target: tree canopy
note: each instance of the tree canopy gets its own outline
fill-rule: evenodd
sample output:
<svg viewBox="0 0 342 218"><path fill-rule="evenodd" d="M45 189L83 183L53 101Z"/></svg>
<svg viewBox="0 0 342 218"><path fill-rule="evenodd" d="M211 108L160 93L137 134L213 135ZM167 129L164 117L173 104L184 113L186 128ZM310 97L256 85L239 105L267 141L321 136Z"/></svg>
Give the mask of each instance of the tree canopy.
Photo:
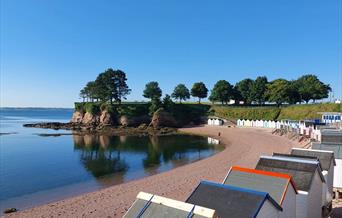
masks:
<svg viewBox="0 0 342 218"><path fill-rule="evenodd" d="M183 84L178 84L175 88L171 96L173 97L171 98L178 99L181 104L181 102L183 99L184 101L190 98L190 93L188 88Z"/></svg>
<svg viewBox="0 0 342 218"><path fill-rule="evenodd" d="M291 87L291 86L290 82L284 79L277 79L268 84L267 85L267 90L265 94L265 96L270 102L274 102L279 106L284 103L289 101L289 95Z"/></svg>
<svg viewBox="0 0 342 218"><path fill-rule="evenodd" d="M244 101L244 104L250 104L252 101L252 95L251 95L253 83L254 81L251 79L247 78L240 81L235 85L235 89L237 92L238 95L239 93L241 97L242 98L238 99Z"/></svg>
<svg viewBox="0 0 342 218"><path fill-rule="evenodd" d="M327 98L331 90L330 86L325 84L318 79L316 75L307 74L309 75L304 75L299 78L296 82L296 86L298 87L298 91L301 99L307 103L311 100L315 101L320 99Z"/></svg>
<svg viewBox="0 0 342 218"><path fill-rule="evenodd" d="M267 82L267 77L263 76L260 76L256 78L252 85L251 90L251 94L250 92L251 98L251 100L256 102L261 105L262 104L264 104L266 100L265 98L265 94L267 86L268 80Z"/></svg>
<svg viewBox="0 0 342 218"><path fill-rule="evenodd" d="M162 91L159 86L158 82L154 81L151 81L145 85L145 90L143 92L143 97L151 99L151 100L160 99L160 98L162 95Z"/></svg>
<svg viewBox="0 0 342 218"><path fill-rule="evenodd" d="M208 94L208 90L204 83L202 82L198 82L194 83L192 88L191 91L191 95L194 97L198 97L198 101L200 104L200 102L202 98L206 98Z"/></svg>
<svg viewBox="0 0 342 218"><path fill-rule="evenodd" d="M80 97L92 101L97 101L99 100L105 102L109 101L111 103L114 101L120 104L122 99L126 99L126 96L130 94L131 90L128 86L126 82L127 80L126 75L123 71L119 70L113 70L111 67L104 72L98 75L95 81L91 81L87 83L85 87L80 91Z"/></svg>
<svg viewBox="0 0 342 218"><path fill-rule="evenodd" d="M211 92L211 96L210 94L209 100L213 102L218 101L222 103L222 104L225 103L227 104L229 100L233 98L233 88L231 84L228 81L224 80L219 80L214 86L213 90Z"/></svg>

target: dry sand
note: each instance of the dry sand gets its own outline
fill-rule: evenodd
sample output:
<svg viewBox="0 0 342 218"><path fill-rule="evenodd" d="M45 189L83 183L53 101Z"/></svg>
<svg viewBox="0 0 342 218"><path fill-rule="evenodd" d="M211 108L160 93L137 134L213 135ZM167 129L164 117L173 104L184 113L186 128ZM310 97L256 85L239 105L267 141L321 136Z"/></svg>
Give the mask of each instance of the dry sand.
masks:
<svg viewBox="0 0 342 218"><path fill-rule="evenodd" d="M270 130L246 128L210 127L196 127L183 129L181 131L212 136L221 140L222 143L226 145L226 149L219 153L203 160L162 173L141 179L114 186L94 192L52 203L40 206L30 209L7 215L7 217L122 217L134 200L139 191L143 191L152 193L183 201L185 200L201 180L209 180L217 182L222 182L229 168L233 165L238 165L246 167L254 167L260 155L269 155L273 152L289 152L291 148L299 145L284 137L272 135ZM220 131L221 137L217 136Z"/></svg>

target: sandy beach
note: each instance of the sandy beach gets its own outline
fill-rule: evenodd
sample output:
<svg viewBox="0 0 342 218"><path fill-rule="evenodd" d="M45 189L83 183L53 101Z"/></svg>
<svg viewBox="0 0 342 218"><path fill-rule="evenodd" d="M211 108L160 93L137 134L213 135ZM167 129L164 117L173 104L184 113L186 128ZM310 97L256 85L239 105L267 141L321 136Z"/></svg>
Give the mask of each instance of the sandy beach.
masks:
<svg viewBox="0 0 342 218"><path fill-rule="evenodd" d="M212 127L205 126L203 127L185 128L180 130L189 133L200 134L214 137L220 140L226 147L223 151L206 159L162 173L141 179L122 184L79 196L40 206L6 215L5 217L122 217L135 199L138 192L143 191L152 193L183 201L185 200L201 180L208 180L217 182L221 182L224 178L229 168L233 165L238 165L246 167L254 167L260 155L269 155L273 152L280 152L284 153L289 152L292 147L298 147L298 144L283 137L271 134L271 130L262 129L242 128ZM220 131L220 136L217 135Z"/></svg>

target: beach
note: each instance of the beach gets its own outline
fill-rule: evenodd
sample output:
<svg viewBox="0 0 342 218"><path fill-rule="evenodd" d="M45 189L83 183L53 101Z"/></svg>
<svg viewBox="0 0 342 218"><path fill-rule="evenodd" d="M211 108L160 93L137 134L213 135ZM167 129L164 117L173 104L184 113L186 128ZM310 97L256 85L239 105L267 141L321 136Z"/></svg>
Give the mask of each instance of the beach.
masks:
<svg viewBox="0 0 342 218"><path fill-rule="evenodd" d="M280 152L285 153L289 152L292 147L298 147L298 144L283 137L271 134L271 130L265 129L216 127L212 126L204 126L202 127L184 128L179 131L195 134L207 135L219 139L222 144L227 145L224 150L210 157L191 164L179 167L169 171L126 183L114 186L97 191L40 206L10 214L5 215L5 217L122 217L133 202L139 191L147 192L183 201L186 200L189 195L201 180L208 180L216 182L221 182L231 166L236 165L247 167L254 167L258 160L260 155L270 155L274 152Z"/></svg>

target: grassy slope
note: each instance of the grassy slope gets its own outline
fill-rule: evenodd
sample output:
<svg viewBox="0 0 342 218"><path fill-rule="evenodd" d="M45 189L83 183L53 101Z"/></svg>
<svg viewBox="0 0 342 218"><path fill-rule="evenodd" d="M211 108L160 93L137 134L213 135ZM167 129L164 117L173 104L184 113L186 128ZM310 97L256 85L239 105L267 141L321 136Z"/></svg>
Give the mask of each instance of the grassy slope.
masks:
<svg viewBox="0 0 342 218"><path fill-rule="evenodd" d="M252 119L275 120L288 119L297 120L318 118L322 116L317 112L342 112L342 108L341 104L330 104L327 103L323 104L298 105L294 105L280 108L274 107L245 107L223 106L213 106L214 111L214 115L224 118L229 119Z"/></svg>
<svg viewBox="0 0 342 218"><path fill-rule="evenodd" d="M292 120L308 119L321 118L321 115L317 113L320 112L342 112L342 108L341 104L330 104L326 103L324 104L304 105L295 105L286 107L281 109L278 119L294 119Z"/></svg>
<svg viewBox="0 0 342 218"><path fill-rule="evenodd" d="M226 106L212 106L213 114L216 116L228 119L252 119L257 120L255 119L273 120L277 118L280 111L280 109L276 107L248 107Z"/></svg>

